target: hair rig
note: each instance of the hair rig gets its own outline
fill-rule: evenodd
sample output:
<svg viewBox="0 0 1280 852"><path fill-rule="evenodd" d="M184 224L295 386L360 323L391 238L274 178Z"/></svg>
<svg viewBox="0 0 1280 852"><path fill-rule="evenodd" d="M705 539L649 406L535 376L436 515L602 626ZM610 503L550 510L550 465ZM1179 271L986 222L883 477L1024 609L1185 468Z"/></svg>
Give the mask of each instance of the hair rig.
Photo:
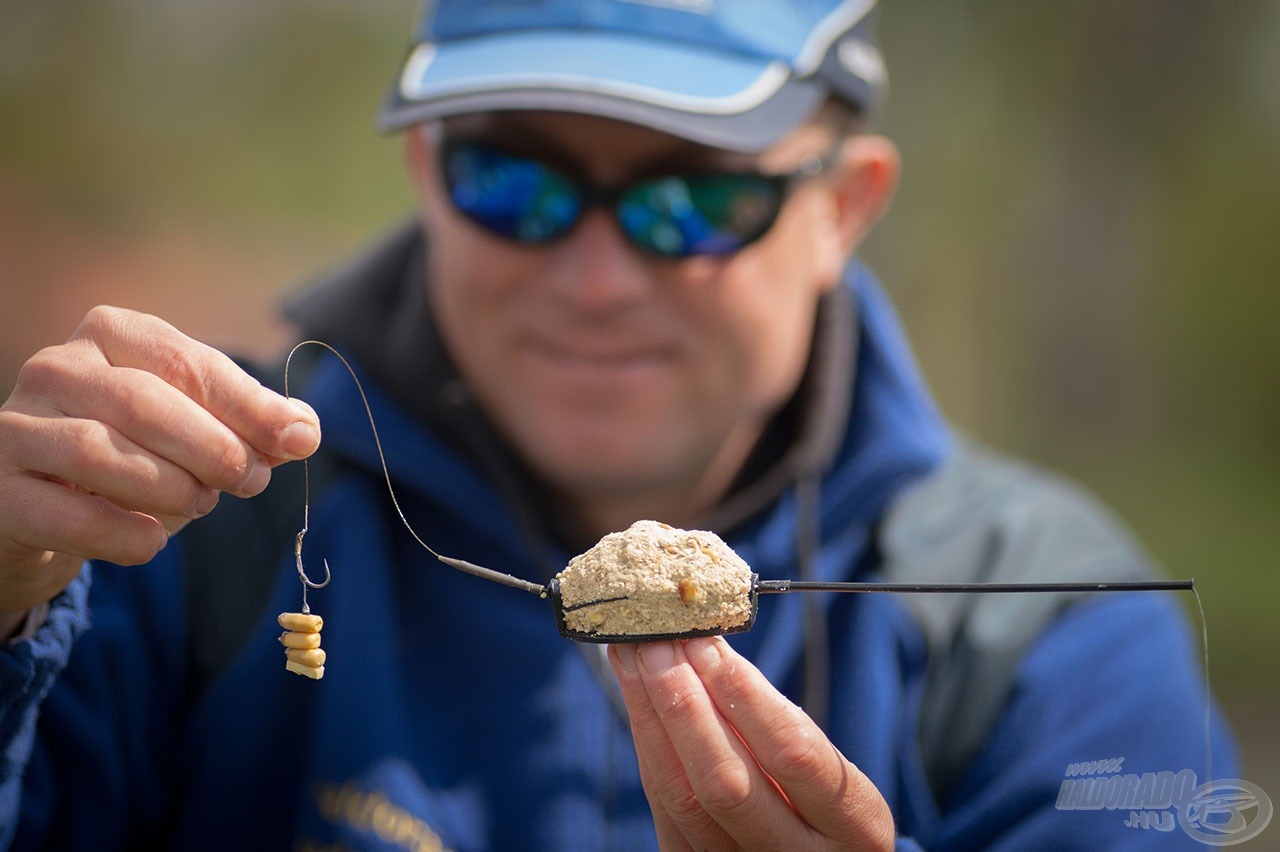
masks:
<svg viewBox="0 0 1280 852"><path fill-rule="evenodd" d="M398 503L369 401L352 366L335 348L317 339L298 342L286 358L284 392L288 397L288 370L294 354L305 345L320 345L339 359L356 383L369 420L390 499L402 523L420 546L442 563L475 577L519 589L551 601L560 635L573 641L596 643L633 643L745 632L755 623L761 595L801 592L935 594L1166 591L1196 591L1193 580L1006 583L937 583L829 582L761 579L716 533L678 529L657 521L637 521L628 530L607 534L594 547L576 557L545 586L436 552L415 531ZM309 612L306 590L324 588L332 578L326 560L324 582L311 582L302 564L302 541L307 529L309 475L305 475L304 524L295 541L296 568L303 587L301 612L280 614L288 670L315 678L323 677L325 653L318 647L322 620Z"/></svg>
<svg viewBox="0 0 1280 852"><path fill-rule="evenodd" d="M318 680L323 677L326 654L319 646L323 619L311 613L307 598L307 589L322 589L331 582L331 573L327 560L323 560L325 579L318 583L310 579L303 565L302 556L303 541L309 525L309 470L304 467L304 480L308 498L304 504L304 520L302 529L296 535L294 548L296 568L302 587L302 602L300 612L281 613L278 617L278 623L285 631L280 638L286 652L286 670Z"/></svg>

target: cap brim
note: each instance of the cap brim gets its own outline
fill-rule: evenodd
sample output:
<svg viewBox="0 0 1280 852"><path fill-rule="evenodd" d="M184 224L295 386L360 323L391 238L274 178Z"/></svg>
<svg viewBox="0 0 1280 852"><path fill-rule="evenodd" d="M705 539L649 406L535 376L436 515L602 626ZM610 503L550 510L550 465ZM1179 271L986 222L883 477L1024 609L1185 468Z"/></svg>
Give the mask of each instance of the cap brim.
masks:
<svg viewBox="0 0 1280 852"><path fill-rule="evenodd" d="M741 151L760 151L773 144L815 112L827 91L813 79L795 79L788 64L676 42L654 40L619 33L541 30L417 45L393 85L379 117L379 129L392 132L414 124L454 115L501 110L549 110L586 113L649 126L705 145Z"/></svg>

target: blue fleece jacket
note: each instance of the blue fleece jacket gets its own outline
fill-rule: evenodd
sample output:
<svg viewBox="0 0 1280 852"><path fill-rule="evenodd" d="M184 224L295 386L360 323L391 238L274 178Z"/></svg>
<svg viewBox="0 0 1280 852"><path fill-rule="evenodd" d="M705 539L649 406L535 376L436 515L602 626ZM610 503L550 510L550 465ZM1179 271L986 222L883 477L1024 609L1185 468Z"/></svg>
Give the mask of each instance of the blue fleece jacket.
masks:
<svg viewBox="0 0 1280 852"><path fill-rule="evenodd" d="M449 570L414 544L391 510L359 394L343 369L333 360L318 367L304 393L324 422L325 447L353 464L312 503L305 558L332 565L333 584L309 598L325 622L326 676L319 682L286 674L274 615L300 605L291 541L281 541L278 581L242 652L206 690L191 694L189 648L207 628L198 605L187 607L180 548L171 546L144 569L93 564L60 596L39 635L0 652L0 844L19 849L182 849L647 850L657 848L627 725L598 646L579 646L558 637L549 602ZM1170 597L1135 593L1073 606L1036 640L1020 663L1011 691L980 752L941 801L924 776L917 732L929 654L922 627L899 599L889 595L825 596L831 653L829 731L834 743L874 781L897 816L901 848L995 849L1195 848L1185 833L1125 827L1122 811L1056 808L1069 764L1123 757L1123 772L1202 771L1203 696L1193 643ZM857 379L848 427L836 461L822 478L818 579L848 579L875 570L874 524L902 491L946 461L954 445L923 387L888 301L867 272L855 266L848 280L858 303ZM443 553L528 577L535 563L510 507L469 463L366 382L402 507L426 540ZM801 595L762 599L757 625L731 641L779 688L798 699L803 661ZM762 578L795 576L796 505L791 493L734 533L730 543ZM1215 725L1217 775L1234 775L1234 757L1221 725Z"/></svg>

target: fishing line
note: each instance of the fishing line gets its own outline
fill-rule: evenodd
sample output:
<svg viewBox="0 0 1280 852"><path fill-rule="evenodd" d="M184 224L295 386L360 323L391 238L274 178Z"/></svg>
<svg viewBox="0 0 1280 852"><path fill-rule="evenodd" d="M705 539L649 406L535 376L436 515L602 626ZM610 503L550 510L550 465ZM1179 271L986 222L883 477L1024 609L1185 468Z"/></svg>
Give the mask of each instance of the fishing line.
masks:
<svg viewBox="0 0 1280 852"><path fill-rule="evenodd" d="M751 627L759 595L801 592L981 593L1110 592L1133 591L1193 591L1200 610L1205 677L1206 716L1205 729L1207 768L1211 769L1207 624L1199 594L1192 581L1123 581L1000 583L920 583L824 582L801 580L764 580L752 575L751 596L751 620L733 629L713 632L740 632ZM305 346L320 346L338 359L354 381L370 426L383 476L391 502L401 522L418 544L440 562L470 575L552 600L562 636L573 640L591 642L630 642L688 638L696 633L656 634L643 632L606 635L566 628L565 615L583 609L627 600L626 596L606 596L581 603L565 605L560 596L560 575L543 585L439 553L426 543L407 518L398 500L370 403L355 369L336 348L320 340L310 339L297 343L290 351L284 364L284 396L289 397L289 373L293 358ZM325 561L325 580L321 583L312 582L303 568L301 551L309 520L310 481L308 460L304 459L304 524L295 541L295 554L299 576L303 584L303 613L307 612L306 590L326 586L330 579L329 566Z"/></svg>
<svg viewBox="0 0 1280 852"><path fill-rule="evenodd" d="M1215 780L1212 767L1211 711L1212 703L1210 684L1208 631L1207 620L1198 588L1193 585L1192 590L1196 603L1200 619L1201 633L1204 697L1205 708L1204 715L1204 740L1206 771L1205 784Z"/></svg>
<svg viewBox="0 0 1280 852"><path fill-rule="evenodd" d="M399 518L416 542L439 561L468 574L545 597L547 593L545 586L531 582L463 560L442 555L429 546L408 521L397 499L370 404L356 372L344 356L328 343L313 339L298 342L291 350L286 358L284 370L284 397L289 398L288 380L290 365L295 354L302 348L309 345L319 346L329 351L342 363L352 378L360 395L369 422L389 496ZM304 459L304 520L309 511L309 476L306 458ZM298 535L299 571L301 572L300 550L302 536L306 530L305 519L304 528Z"/></svg>

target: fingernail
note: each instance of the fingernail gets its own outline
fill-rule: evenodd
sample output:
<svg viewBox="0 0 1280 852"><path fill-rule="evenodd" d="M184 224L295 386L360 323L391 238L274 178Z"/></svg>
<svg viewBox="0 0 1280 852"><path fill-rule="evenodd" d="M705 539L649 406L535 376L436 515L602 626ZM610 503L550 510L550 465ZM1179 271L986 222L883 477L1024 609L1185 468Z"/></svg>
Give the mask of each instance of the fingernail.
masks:
<svg viewBox="0 0 1280 852"><path fill-rule="evenodd" d="M671 642L657 642L644 645L638 653L640 667L650 676L655 676L670 670L674 664L675 658L675 648Z"/></svg>
<svg viewBox="0 0 1280 852"><path fill-rule="evenodd" d="M637 672L637 664L636 645L627 643L623 644L612 645L612 649L619 668L625 673L631 675Z"/></svg>
<svg viewBox="0 0 1280 852"><path fill-rule="evenodd" d="M269 465L262 457L255 457L251 464L250 470L241 486L241 491L249 496L254 496L265 489L270 480L271 472Z"/></svg>
<svg viewBox="0 0 1280 852"><path fill-rule="evenodd" d="M219 501L220 494L217 490L206 488L202 493L188 513L189 517L197 518L208 514L216 506Z"/></svg>
<svg viewBox="0 0 1280 852"><path fill-rule="evenodd" d="M288 425L282 433L281 442L282 448L287 455L294 458L304 458L311 455L318 447L320 440L320 432L308 422L297 421Z"/></svg>

